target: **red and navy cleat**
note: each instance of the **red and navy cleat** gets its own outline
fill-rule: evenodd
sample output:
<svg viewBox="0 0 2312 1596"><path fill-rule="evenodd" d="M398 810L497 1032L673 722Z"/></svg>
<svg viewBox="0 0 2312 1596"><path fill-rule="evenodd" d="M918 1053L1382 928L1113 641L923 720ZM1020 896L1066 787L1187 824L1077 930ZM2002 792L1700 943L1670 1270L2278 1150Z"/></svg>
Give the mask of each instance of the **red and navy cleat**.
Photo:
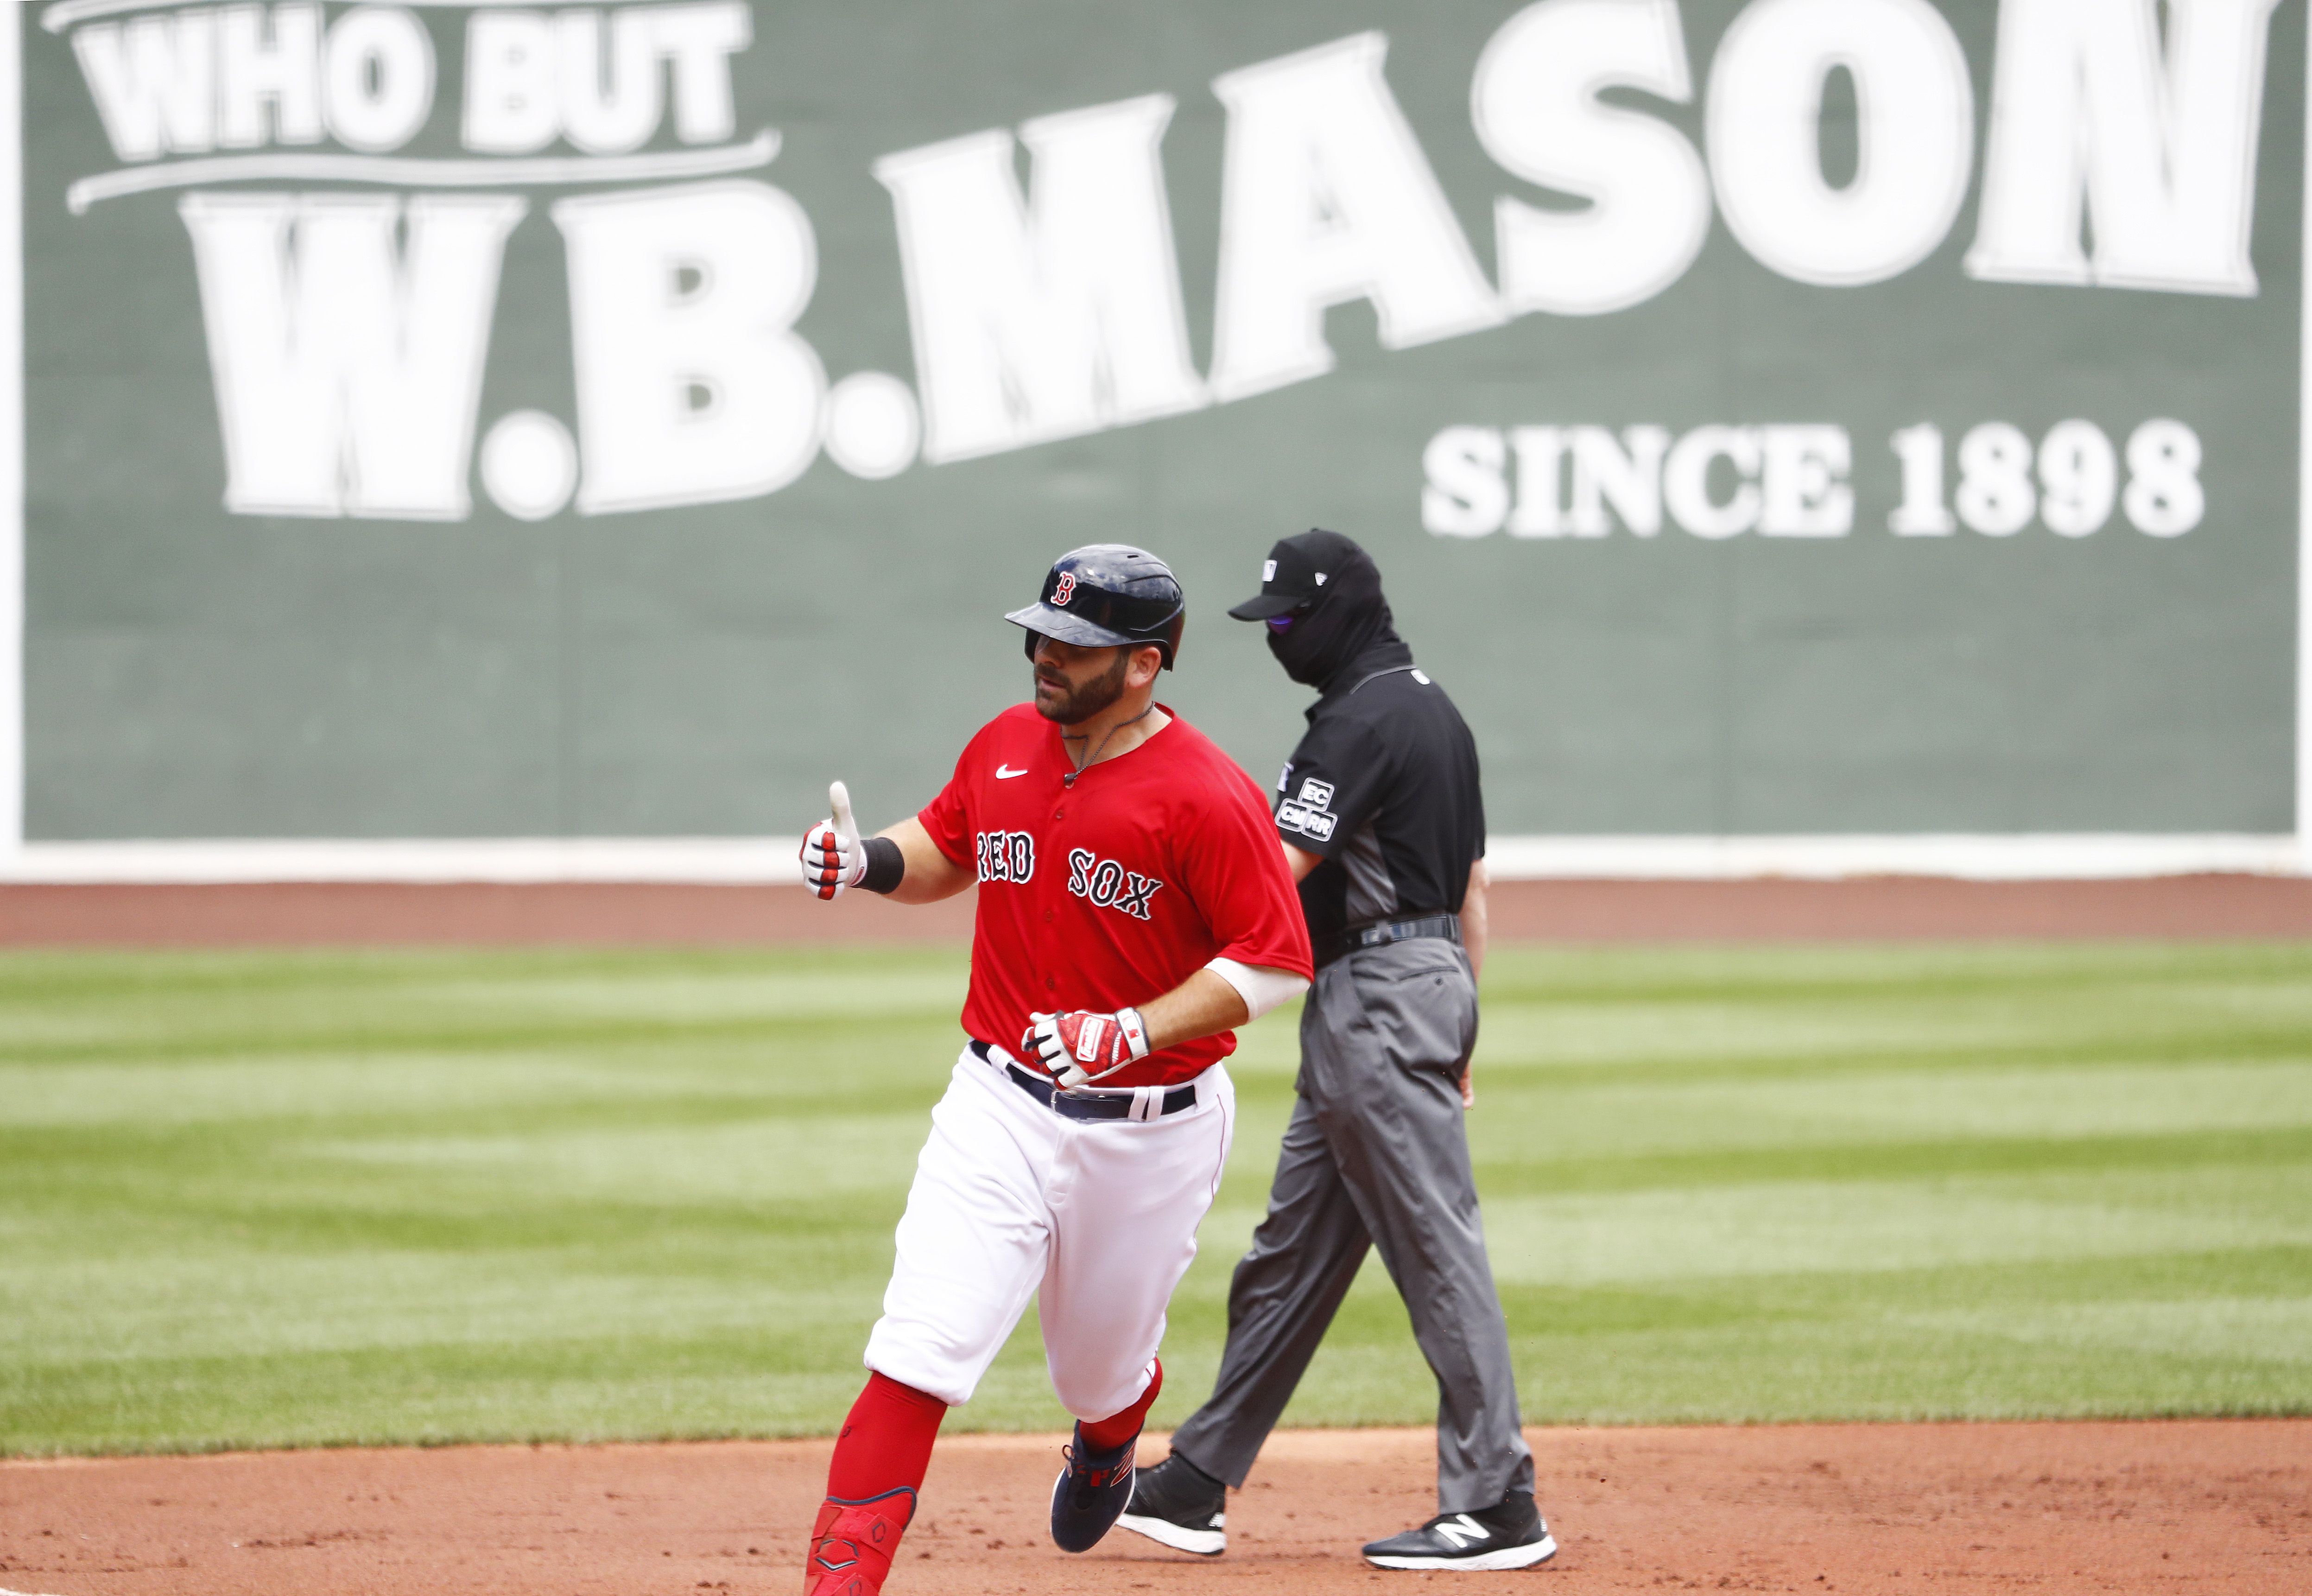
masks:
<svg viewBox="0 0 2312 1596"><path fill-rule="evenodd" d="M1075 1426L1073 1445L1063 1451L1068 1461L1055 1482L1050 1512L1053 1540L1063 1549L1076 1552L1087 1551L1103 1538L1132 1499L1134 1477L1134 1454L1138 1436L1107 1452L1089 1452L1084 1445L1082 1424Z"/></svg>

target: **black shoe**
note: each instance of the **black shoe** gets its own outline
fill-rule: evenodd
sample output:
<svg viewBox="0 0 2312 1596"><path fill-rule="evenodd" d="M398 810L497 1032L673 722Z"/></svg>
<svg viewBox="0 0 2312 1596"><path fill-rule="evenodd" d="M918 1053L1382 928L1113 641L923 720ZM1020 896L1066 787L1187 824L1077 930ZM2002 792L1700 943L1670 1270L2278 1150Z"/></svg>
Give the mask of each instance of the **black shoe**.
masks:
<svg viewBox="0 0 2312 1596"><path fill-rule="evenodd" d="M1494 1507L1476 1512L1441 1514L1418 1529L1365 1546L1362 1556L1373 1565L1388 1569L1491 1571L1520 1568L1541 1563L1554 1555L1558 1548L1529 1494L1514 1493Z"/></svg>
<svg viewBox="0 0 2312 1596"><path fill-rule="evenodd" d="M1134 1476L1134 1461L1137 1435L1115 1451L1095 1454L1085 1450L1081 1423L1075 1428L1073 1446L1063 1450L1068 1462L1055 1481L1051 1507L1051 1536L1061 1548L1074 1552L1087 1551L1102 1539L1132 1497Z"/></svg>
<svg viewBox="0 0 2312 1596"><path fill-rule="evenodd" d="M1177 1451L1149 1470L1138 1473L1126 1510L1117 1521L1119 1525L1176 1549L1202 1556L1217 1556L1225 1550L1225 1484L1204 1473Z"/></svg>

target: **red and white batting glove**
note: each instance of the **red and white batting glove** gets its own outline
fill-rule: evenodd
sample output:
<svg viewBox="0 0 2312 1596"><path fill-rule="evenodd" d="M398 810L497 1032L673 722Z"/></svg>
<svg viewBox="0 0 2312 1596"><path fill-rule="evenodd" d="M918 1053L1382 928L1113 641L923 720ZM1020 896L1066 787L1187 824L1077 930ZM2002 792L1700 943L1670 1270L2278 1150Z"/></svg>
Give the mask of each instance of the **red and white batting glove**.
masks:
<svg viewBox="0 0 2312 1596"><path fill-rule="evenodd" d="M863 879L868 865L853 815L845 783L832 783L829 791L833 820L817 824L806 834L799 853L802 881L820 900L831 900Z"/></svg>
<svg viewBox="0 0 2312 1596"><path fill-rule="evenodd" d="M1082 1011L1030 1014L1031 1023L1021 1041L1023 1057L1039 1064L1066 1090L1098 1079L1148 1055L1150 1050L1143 1022L1136 1008L1125 1008L1110 1014Z"/></svg>

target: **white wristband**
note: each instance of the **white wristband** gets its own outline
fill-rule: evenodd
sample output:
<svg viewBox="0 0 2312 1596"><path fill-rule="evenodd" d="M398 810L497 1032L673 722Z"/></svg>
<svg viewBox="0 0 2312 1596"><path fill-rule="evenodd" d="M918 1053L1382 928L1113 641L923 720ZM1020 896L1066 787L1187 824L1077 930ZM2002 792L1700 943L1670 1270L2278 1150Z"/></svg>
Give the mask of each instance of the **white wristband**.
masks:
<svg viewBox="0 0 2312 1596"><path fill-rule="evenodd" d="M1226 958L1215 958L1204 967L1223 978L1241 995L1248 1010L1248 1023L1308 989L1309 979L1292 972L1270 967L1251 966Z"/></svg>

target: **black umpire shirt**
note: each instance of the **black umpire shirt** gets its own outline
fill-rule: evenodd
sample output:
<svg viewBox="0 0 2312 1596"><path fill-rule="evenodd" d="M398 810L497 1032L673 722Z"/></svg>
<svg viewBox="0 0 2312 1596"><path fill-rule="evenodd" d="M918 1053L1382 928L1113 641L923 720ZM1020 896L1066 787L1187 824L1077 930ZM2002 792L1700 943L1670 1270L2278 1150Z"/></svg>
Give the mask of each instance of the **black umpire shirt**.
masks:
<svg viewBox="0 0 2312 1596"><path fill-rule="evenodd" d="M1315 954L1320 963L1337 954L1340 933L1375 923L1460 911L1473 862L1484 855L1485 833L1476 750L1472 734L1446 692L1413 664L1410 649L1392 636L1362 653L1306 714L1309 725L1281 777L1275 820L1281 839L1324 859L1299 887Z"/></svg>

